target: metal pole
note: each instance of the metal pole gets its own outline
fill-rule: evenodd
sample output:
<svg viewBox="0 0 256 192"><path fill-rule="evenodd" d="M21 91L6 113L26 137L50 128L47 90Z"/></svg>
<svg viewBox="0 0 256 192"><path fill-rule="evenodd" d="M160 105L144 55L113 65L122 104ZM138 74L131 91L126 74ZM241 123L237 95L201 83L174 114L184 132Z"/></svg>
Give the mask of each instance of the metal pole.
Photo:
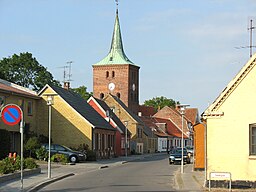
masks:
<svg viewBox="0 0 256 192"><path fill-rule="evenodd" d="M21 191L23 191L23 111L22 114L20 125L21 140Z"/></svg>
<svg viewBox="0 0 256 192"><path fill-rule="evenodd" d="M49 142L48 146L49 150L47 151L49 151L48 158L48 177L50 180L51 176L51 158L50 160L51 154L51 105L49 105Z"/></svg>
<svg viewBox="0 0 256 192"><path fill-rule="evenodd" d="M182 139L181 146L182 152L181 165L181 173L184 173L183 166L184 162L183 159L184 153L183 155L183 150L184 146L183 145L184 141L183 132L183 119L184 113L182 110Z"/></svg>
<svg viewBox="0 0 256 192"><path fill-rule="evenodd" d="M124 127L126 127L125 132L125 154L127 158L127 125Z"/></svg>
<svg viewBox="0 0 256 192"><path fill-rule="evenodd" d="M252 29L254 29L254 27L252 25L253 20L250 20L250 29L249 27L250 31L250 47L249 45L250 49L250 57L252 57Z"/></svg>

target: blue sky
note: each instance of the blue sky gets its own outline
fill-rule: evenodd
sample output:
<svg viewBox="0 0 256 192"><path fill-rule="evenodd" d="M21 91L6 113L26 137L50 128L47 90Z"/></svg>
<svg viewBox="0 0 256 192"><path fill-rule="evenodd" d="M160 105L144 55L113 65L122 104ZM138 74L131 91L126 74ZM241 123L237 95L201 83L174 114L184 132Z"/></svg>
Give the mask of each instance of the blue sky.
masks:
<svg viewBox="0 0 256 192"><path fill-rule="evenodd" d="M236 47L249 45L249 39L248 24L250 19L254 19L256 27L256 0L119 0L119 16L124 48L126 54L130 60L140 67L140 103L157 96L164 96L199 109L201 114L215 99L249 59L249 49L234 49ZM72 87L78 87L84 85L88 87L88 91L92 91L92 65L105 57L109 51L114 24L116 4L114 0L22 0L0 0L0 59L24 52L30 52L44 66L53 74L55 79L63 81L63 66L67 65L67 61L75 61L72 65Z"/></svg>

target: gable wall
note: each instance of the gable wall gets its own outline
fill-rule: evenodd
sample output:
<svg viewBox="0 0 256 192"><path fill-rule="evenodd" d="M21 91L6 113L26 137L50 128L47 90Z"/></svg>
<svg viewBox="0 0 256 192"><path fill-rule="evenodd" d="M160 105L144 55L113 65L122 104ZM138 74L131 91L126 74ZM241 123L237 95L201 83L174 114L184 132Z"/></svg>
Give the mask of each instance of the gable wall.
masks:
<svg viewBox="0 0 256 192"><path fill-rule="evenodd" d="M207 151L208 165L207 172L220 171L231 172L232 176L232 180L255 180L256 178L256 157L249 157L249 124L256 123L256 104L255 100L256 96L256 68L254 68L223 103L218 110L220 112L224 112L224 116L219 118L207 118Z"/></svg>
<svg viewBox="0 0 256 192"><path fill-rule="evenodd" d="M135 139L137 134L137 123L128 115L127 114L121 106L112 98L107 96L107 97L104 98L104 100L110 108L114 108L114 112L116 115L122 122L127 121L128 121L128 129L131 133L131 139Z"/></svg>
<svg viewBox="0 0 256 192"><path fill-rule="evenodd" d="M54 105L52 105L52 139L53 143L61 144L70 147L78 148L77 147L82 144L87 144L91 150L92 144L92 129L90 125L86 122L82 116L81 116L71 107L59 96L54 96ZM38 105L40 113L45 115L40 116L40 128L38 132L48 136L48 121L49 109L46 103L46 96L42 96L42 100L39 106ZM45 94L54 93L49 87L44 93Z"/></svg>

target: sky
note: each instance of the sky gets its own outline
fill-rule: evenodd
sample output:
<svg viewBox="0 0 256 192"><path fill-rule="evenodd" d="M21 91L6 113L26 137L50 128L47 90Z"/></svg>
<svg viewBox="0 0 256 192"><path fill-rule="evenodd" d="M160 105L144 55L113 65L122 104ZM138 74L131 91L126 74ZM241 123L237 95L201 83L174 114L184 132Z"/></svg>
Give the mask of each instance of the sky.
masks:
<svg viewBox="0 0 256 192"><path fill-rule="evenodd" d="M213 102L249 59L249 48L235 48L249 45L249 33L248 29L251 18L256 25L256 0L119 0L119 16L124 50L128 58L135 64L140 66L139 93L139 100L142 105L146 100L162 96L178 101L182 104L188 104L192 107L198 108L200 114ZM116 6L115 0L4 0L0 0L0 59L25 52L30 52L37 61L48 69L58 81L63 81L64 67L68 65L68 61L74 61L71 65L71 87L75 88L83 85L87 87L87 91L92 91L93 80L92 65L98 62L109 53L115 20ZM253 34L253 45L255 45L255 33L254 29Z"/></svg>

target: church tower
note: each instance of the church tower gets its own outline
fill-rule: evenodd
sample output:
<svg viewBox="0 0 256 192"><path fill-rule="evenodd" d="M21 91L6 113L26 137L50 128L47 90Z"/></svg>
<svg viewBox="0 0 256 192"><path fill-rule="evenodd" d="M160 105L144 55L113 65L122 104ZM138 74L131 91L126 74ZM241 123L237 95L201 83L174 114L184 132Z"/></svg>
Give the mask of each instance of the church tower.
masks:
<svg viewBox="0 0 256 192"><path fill-rule="evenodd" d="M109 93L120 98L133 113L137 114L138 110L139 102L139 68L141 67L136 66L133 62L129 60L124 51L123 46L121 35L121 31L120 26L118 14L118 8L117 6L114 28L110 50L107 56L97 63L93 65L93 93L94 97L101 99L107 94Z"/></svg>

